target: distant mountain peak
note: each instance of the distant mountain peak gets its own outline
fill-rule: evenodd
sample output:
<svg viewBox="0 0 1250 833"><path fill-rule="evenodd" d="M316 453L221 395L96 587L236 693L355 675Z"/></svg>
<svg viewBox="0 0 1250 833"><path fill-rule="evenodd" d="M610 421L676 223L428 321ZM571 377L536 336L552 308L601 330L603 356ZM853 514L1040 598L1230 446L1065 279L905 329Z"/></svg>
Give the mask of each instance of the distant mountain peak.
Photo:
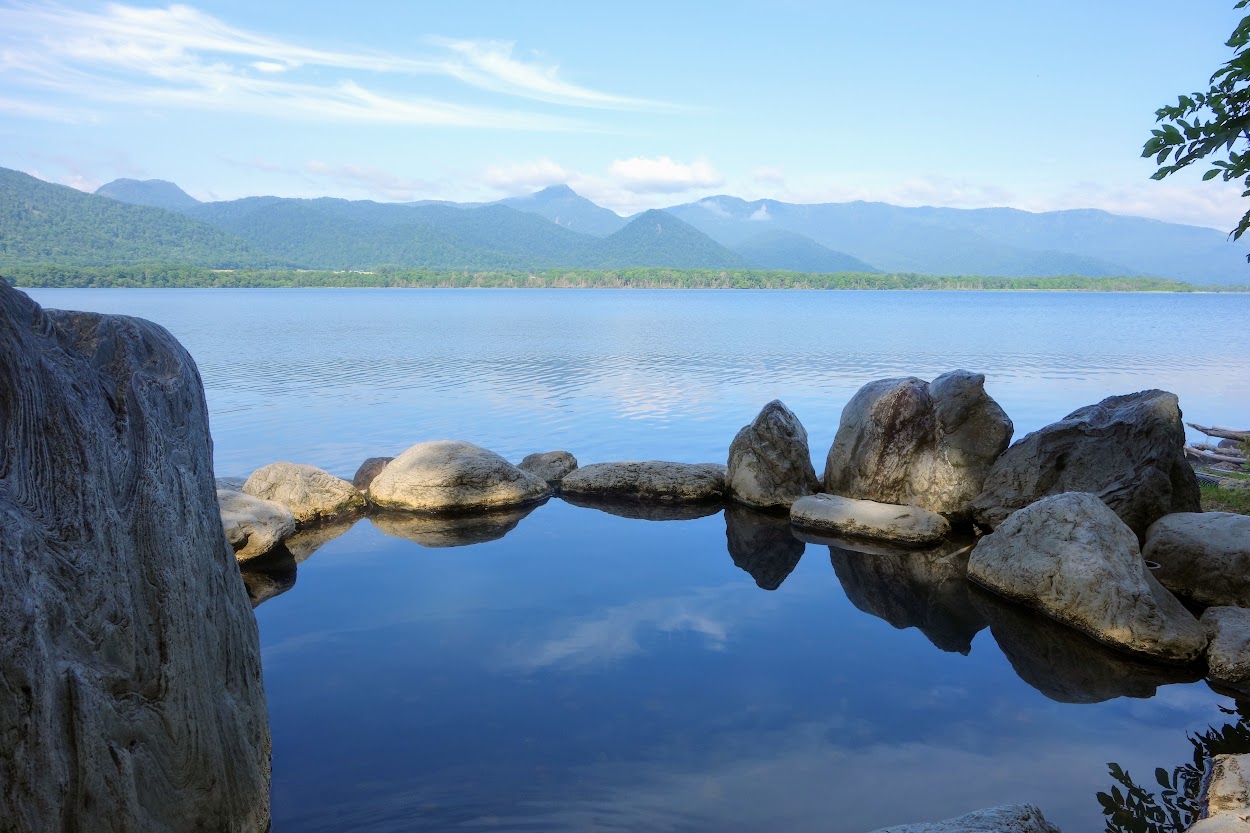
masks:
<svg viewBox="0 0 1250 833"><path fill-rule="evenodd" d="M497 203L523 212L535 214L566 228L598 237L604 237L622 228L627 221L609 209L601 207L577 193L565 183L550 186L529 195L504 199Z"/></svg>
<svg viewBox="0 0 1250 833"><path fill-rule="evenodd" d="M555 184L546 187L535 193L529 196L537 198L541 196L546 197L571 196L580 197L568 184Z"/></svg>
<svg viewBox="0 0 1250 833"><path fill-rule="evenodd" d="M141 180L121 178L103 185L95 191L96 195L105 196L125 203L158 207L170 210L183 211L199 204L198 200L188 194L174 183L160 179Z"/></svg>

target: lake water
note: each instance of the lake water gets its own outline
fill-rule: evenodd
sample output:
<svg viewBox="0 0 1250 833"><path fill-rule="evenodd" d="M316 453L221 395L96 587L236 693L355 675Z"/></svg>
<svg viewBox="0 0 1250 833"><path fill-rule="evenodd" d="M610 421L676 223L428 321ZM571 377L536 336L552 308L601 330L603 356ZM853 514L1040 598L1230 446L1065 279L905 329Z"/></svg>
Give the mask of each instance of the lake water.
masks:
<svg viewBox="0 0 1250 833"><path fill-rule="evenodd" d="M944 818L996 803L1034 802L1068 833L1103 829L1096 792L1112 787L1106 764L1117 761L1150 790L1155 767L1173 768L1191 758L1186 734L1225 724L1231 700L1176 672L1135 665L952 579L931 559L858 555L794 540L782 525L737 511L667 522L625 518L552 500L491 530L451 531L360 521L317 549L292 547L303 560L272 565L258 610L274 747L273 830L284 831L864 831L899 822ZM530 452L567 448L584 463L621 458L723 462L733 434L773 397L785 401L806 425L819 472L845 402L865 381L904 374L929 378L957 366L987 374L987 389L1016 421L1017 437L1106 396L1156 386L1177 392L1189 420L1219 424L1250 423L1250 296L1038 293L383 290L32 290L44 306L135 314L168 326L201 366L210 405L218 474L239 476L276 459L313 463L349 479L361 460L429 439L468 439L516 460Z"/></svg>

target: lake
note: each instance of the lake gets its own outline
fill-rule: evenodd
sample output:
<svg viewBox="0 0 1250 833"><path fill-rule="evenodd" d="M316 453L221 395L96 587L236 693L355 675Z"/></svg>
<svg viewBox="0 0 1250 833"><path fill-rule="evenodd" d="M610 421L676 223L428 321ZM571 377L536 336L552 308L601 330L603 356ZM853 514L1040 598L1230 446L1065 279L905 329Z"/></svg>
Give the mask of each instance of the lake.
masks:
<svg viewBox="0 0 1250 833"><path fill-rule="evenodd" d="M538 830L861 832L900 822L945 818L990 805L1032 801L1068 833L1103 829L1097 792L1111 789L1107 762L1118 762L1150 790L1156 766L1170 770L1191 758L1188 734L1230 722L1231 701L1184 674L1130 662L947 576L924 559L861 555L797 541L771 519L734 510L669 522L622 517L553 500L486 532L415 529L366 521L330 531L269 573L257 608L273 737L273 831ZM986 374L986 387L1015 421L1016 437L1112 394L1157 387L1177 392L1187 419L1208 424L1250 423L1250 296L1071 293L518 290L376 290L30 290L44 306L140 315L168 327L193 354L205 379L219 476L242 476L275 459L308 462L350 479L361 460L434 438L466 438L516 461L529 452L567 448L583 463L622 459L724 462L732 436L772 398L784 400L806 424L818 473L847 399L866 381L900 375L934 376L959 366Z"/></svg>

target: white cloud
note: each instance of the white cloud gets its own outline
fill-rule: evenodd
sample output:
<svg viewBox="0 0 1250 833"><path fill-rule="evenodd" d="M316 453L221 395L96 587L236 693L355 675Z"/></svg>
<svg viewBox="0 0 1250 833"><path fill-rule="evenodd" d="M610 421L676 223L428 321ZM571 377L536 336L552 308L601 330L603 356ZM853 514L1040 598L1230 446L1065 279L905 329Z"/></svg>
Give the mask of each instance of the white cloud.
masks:
<svg viewBox="0 0 1250 833"><path fill-rule="evenodd" d="M758 208L747 218L752 221L770 221L771 217L768 215L766 203L761 202Z"/></svg>
<svg viewBox="0 0 1250 833"><path fill-rule="evenodd" d="M455 79L467 85L513 97L579 107L657 107L661 105L589 89L560 79L556 67L524 62L512 56L513 45L494 41L440 41L436 54L411 57L380 52L320 50L240 29L191 7L141 8L112 3L99 12L23 4L0 9L0 70L8 83L39 91L39 97L10 101L7 110L35 117L55 116L45 99L48 93L76 100L165 107L188 107L265 116L360 122L554 130L583 129L587 126L567 118L513 109L462 105L432 97L385 89L400 77L429 75Z"/></svg>
<svg viewBox="0 0 1250 833"><path fill-rule="evenodd" d="M506 191L510 193L526 190L537 189L556 184L565 184L579 175L548 159L540 159L532 161L500 166L489 166L482 174L481 181L488 186Z"/></svg>
<svg viewBox="0 0 1250 833"><path fill-rule="evenodd" d="M706 159L700 158L689 164L679 162L667 156L653 158L635 157L613 161L609 167L610 174L624 189L638 193L674 193L699 188L716 187L724 183L724 179Z"/></svg>

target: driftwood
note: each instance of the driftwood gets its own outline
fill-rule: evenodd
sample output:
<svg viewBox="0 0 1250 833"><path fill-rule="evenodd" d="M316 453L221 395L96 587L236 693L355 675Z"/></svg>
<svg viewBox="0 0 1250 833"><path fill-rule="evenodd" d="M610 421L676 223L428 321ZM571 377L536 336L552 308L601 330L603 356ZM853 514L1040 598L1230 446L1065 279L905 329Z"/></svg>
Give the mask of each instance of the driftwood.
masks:
<svg viewBox="0 0 1250 833"><path fill-rule="evenodd" d="M1191 460L1206 463L1224 463L1237 465L1241 465L1247 462L1246 458L1239 456L1232 456L1201 450L1192 446L1186 445L1184 449L1186 456Z"/></svg>
<svg viewBox="0 0 1250 833"><path fill-rule="evenodd" d="M1190 427L1208 436L1239 441L1243 441L1250 440L1250 431L1244 430L1238 430L1216 427L1206 427L1193 423L1185 423Z"/></svg>
<svg viewBox="0 0 1250 833"><path fill-rule="evenodd" d="M1229 441L1223 441L1231 443L1228 445L1214 445L1202 443L1196 443L1192 445L1195 450L1233 457L1242 457L1244 461L1245 456L1240 450L1240 444Z"/></svg>

